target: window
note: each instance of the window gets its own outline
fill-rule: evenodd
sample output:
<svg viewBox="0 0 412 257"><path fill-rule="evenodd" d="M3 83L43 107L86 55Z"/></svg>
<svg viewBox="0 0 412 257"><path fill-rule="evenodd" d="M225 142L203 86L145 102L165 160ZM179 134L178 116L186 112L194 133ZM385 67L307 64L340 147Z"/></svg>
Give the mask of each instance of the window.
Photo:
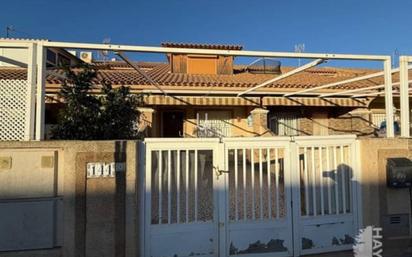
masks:
<svg viewBox="0 0 412 257"><path fill-rule="evenodd" d="M269 115L268 126L269 124L269 129L274 133L279 136L289 136L298 135L299 130L298 129L298 115L295 113L273 113Z"/></svg>
<svg viewBox="0 0 412 257"><path fill-rule="evenodd" d="M202 111L197 113L197 137L231 137L231 126L230 128L231 120L231 111Z"/></svg>
<svg viewBox="0 0 412 257"><path fill-rule="evenodd" d="M371 116L371 121L372 125L375 129L379 130L380 133L386 133L386 114L384 113L372 113ZM394 116L394 130L395 134L400 134L400 128L399 119L400 119L399 115L395 113Z"/></svg>
<svg viewBox="0 0 412 257"><path fill-rule="evenodd" d="M56 53L48 49L47 50L46 55L47 63L51 65L56 65L57 61L57 57Z"/></svg>
<svg viewBox="0 0 412 257"><path fill-rule="evenodd" d="M67 57L60 54L58 56L58 62L59 66L66 66L70 65L70 59Z"/></svg>
<svg viewBox="0 0 412 257"><path fill-rule="evenodd" d="M374 127L378 129L380 128L382 124L386 119L386 114L384 113L372 113L371 117L372 119L371 121Z"/></svg>
<svg viewBox="0 0 412 257"><path fill-rule="evenodd" d="M188 74L217 74L217 58L215 57L201 56L188 56L187 63L187 68Z"/></svg>

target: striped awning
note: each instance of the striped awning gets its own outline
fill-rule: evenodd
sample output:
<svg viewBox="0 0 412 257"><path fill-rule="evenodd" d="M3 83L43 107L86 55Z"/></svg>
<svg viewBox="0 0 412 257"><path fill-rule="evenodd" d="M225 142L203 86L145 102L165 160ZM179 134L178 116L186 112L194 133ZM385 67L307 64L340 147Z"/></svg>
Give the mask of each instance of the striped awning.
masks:
<svg viewBox="0 0 412 257"><path fill-rule="evenodd" d="M147 96L144 100L147 105L199 105L206 106L260 106L260 99L256 97L238 98L240 97L218 97L202 96L204 97L196 96L167 96L159 95L153 96Z"/></svg>
<svg viewBox="0 0 412 257"><path fill-rule="evenodd" d="M365 107L369 104L367 100L362 100L346 98L320 98L316 97L296 98L274 97L265 97L261 98L257 97L229 97L225 96L219 97L213 96L175 96L151 95L144 98L145 105L186 105L209 106L283 106L320 106L331 107L335 106L348 107Z"/></svg>
<svg viewBox="0 0 412 257"><path fill-rule="evenodd" d="M360 100L361 99L341 98L324 98L312 97L296 98L274 97L264 97L262 100L262 105L265 106L280 106L278 105L285 106L324 106L331 107L335 106L348 107L365 107L368 105L368 101L364 99Z"/></svg>

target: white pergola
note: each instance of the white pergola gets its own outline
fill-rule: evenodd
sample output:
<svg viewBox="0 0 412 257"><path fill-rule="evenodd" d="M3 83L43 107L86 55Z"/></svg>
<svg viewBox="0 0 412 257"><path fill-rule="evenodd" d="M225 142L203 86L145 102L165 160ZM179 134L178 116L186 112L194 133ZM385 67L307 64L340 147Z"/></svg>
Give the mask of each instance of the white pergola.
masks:
<svg viewBox="0 0 412 257"><path fill-rule="evenodd" d="M409 88L408 71L411 67L407 65L412 62L412 56L400 56L400 67L396 69L391 69L391 56L387 55L368 55L346 54L282 52L260 51L226 50L159 47L124 45L57 42L42 41L37 42L20 43L18 42L0 42L0 48L24 48L28 49L29 55L27 67L28 71L28 80L31 86L32 92L30 100L31 106L36 106L35 113L31 113L31 122L35 125L35 129L30 135L30 139L42 140L44 135L45 91L45 80L47 72L45 62L45 54L47 48L54 48L111 51L117 54L137 71L140 73L139 68L134 66L122 53L128 52L176 54L190 54L215 55L272 58L286 58L315 59L315 60L295 69L260 84L254 87L241 92L227 92L239 97L247 95L264 93L256 90L272 83L293 75L320 64L327 60L380 61L383 65L383 70L379 72L358 77L342 81L287 93L281 93L281 96L289 98L300 96L314 95L321 98L334 96L355 97L362 97L362 91L364 96L374 90L384 89L386 117L387 124L393 124L394 119L393 106L393 92L392 73L400 72L400 84L401 120L401 136L409 138ZM384 80L384 84L380 85L350 90L346 90L330 93L317 92L320 90L368 79L383 76ZM388 137L394 137L394 131L393 126L388 125L386 132ZM165 94L164 90L155 83L154 85L160 92ZM276 95L276 93L265 92L265 95ZM371 92L379 96L383 92ZM146 78L151 81L150 77Z"/></svg>

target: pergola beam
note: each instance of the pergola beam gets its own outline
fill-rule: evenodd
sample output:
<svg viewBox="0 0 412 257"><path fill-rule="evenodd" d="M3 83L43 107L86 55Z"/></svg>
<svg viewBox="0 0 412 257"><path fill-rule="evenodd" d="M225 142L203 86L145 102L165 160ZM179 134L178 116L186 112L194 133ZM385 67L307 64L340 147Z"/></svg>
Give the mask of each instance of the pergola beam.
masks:
<svg viewBox="0 0 412 257"><path fill-rule="evenodd" d="M372 78L384 76L385 72L386 71L380 71L382 72L378 72L354 78L336 82L330 83L328 84L315 87L302 90L295 92L284 94L285 97L290 97L290 96L299 94L303 93L312 92L321 89L347 84L355 82ZM397 69L392 69L391 73L395 73L399 71L399 68L395 68Z"/></svg>
<svg viewBox="0 0 412 257"><path fill-rule="evenodd" d="M385 102L386 124L386 130L387 136L388 138L392 138L395 136L394 131L394 122L393 101L392 76L392 75L395 71L391 69L391 58L388 58L388 59L384 61L384 79L385 89L384 87L385 93Z"/></svg>
<svg viewBox="0 0 412 257"><path fill-rule="evenodd" d="M317 59L313 61L297 68L290 71L272 79L266 81L242 92L237 95L238 97L249 93L255 90L275 82L291 76L298 73L310 68L318 65L324 62L326 60L322 59Z"/></svg>
<svg viewBox="0 0 412 257"><path fill-rule="evenodd" d="M116 53L117 57L118 56L124 61L141 75L165 95L167 95L167 94L160 86L160 85L149 76L147 75L145 71L143 71L134 63L129 60L122 52L118 51Z"/></svg>
<svg viewBox="0 0 412 257"><path fill-rule="evenodd" d="M339 95L352 95L352 93L364 91L368 90L384 88L385 86L383 83L382 85L370 86L371 87L360 88L349 90L338 92L331 93L327 93L319 95L319 97L323 98L324 97L334 96ZM396 83L392 84L395 85L395 84Z"/></svg>
<svg viewBox="0 0 412 257"><path fill-rule="evenodd" d="M385 91L377 91L379 92L374 92L362 94L352 96L351 98L356 98L368 96L380 95L385 93ZM398 91L394 91L393 93L397 95L395 96L400 96L400 90L396 90ZM409 87L408 92L412 91L412 88L410 88ZM411 84L412 82L412 80L408 80L410 81Z"/></svg>
<svg viewBox="0 0 412 257"><path fill-rule="evenodd" d="M2 56L0 56L0 62L2 62L17 66L23 68L28 68L28 64L26 63L15 60ZM30 56L30 53L29 54Z"/></svg>
<svg viewBox="0 0 412 257"><path fill-rule="evenodd" d="M359 60L382 61L388 58L390 56L382 55L365 55L343 54L317 53L307 53L285 52L255 51L233 50L202 49L175 48L167 47L132 46L128 45L102 44L79 43L59 42L49 42L41 42L46 47L73 49L104 50L110 51L135 52L158 53L192 54L213 55L239 56L250 57L262 57L285 58L317 59L355 60Z"/></svg>
<svg viewBox="0 0 412 257"><path fill-rule="evenodd" d="M351 98L355 98L360 97L368 96L376 94L382 93L385 91L379 91L375 92L371 92L362 94L355 95L352 95ZM374 86L376 89L383 88L386 86L384 85L377 85L379 86ZM392 83L392 86L398 85L401 83L399 82L395 82L397 83ZM367 89L368 88L363 88L365 89L361 91L363 91Z"/></svg>
<svg viewBox="0 0 412 257"><path fill-rule="evenodd" d="M36 60L37 68L37 78L36 111L36 118L35 139L39 141L44 140L45 116L45 96L46 74L46 49L41 43L37 43L37 56Z"/></svg>

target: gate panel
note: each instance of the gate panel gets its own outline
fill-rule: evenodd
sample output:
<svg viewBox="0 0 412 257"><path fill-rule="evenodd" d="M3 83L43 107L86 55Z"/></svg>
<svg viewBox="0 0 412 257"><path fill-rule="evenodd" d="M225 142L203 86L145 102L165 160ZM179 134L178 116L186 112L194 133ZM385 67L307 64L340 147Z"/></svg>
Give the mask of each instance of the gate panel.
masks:
<svg viewBox="0 0 412 257"><path fill-rule="evenodd" d="M221 143L218 139L146 139L145 206L145 226L144 249L146 257L219 256L295 256L351 249L354 242L354 236L358 229L358 217L355 206L357 205L358 178L355 168L355 136L326 136L324 137L306 137L224 138Z"/></svg>
<svg viewBox="0 0 412 257"><path fill-rule="evenodd" d="M299 199L298 212L298 222L299 230L298 234L301 254L307 254L351 249L354 242L354 237L357 227L354 210L353 192L354 182L353 156L352 155L354 138L344 138L332 140L327 138L319 138L315 141L302 139L297 138L297 160L298 164L299 192L295 192Z"/></svg>
<svg viewBox="0 0 412 257"><path fill-rule="evenodd" d="M271 139L265 138L241 139L225 139L226 168L228 172L226 185L227 191L227 255L251 255L264 253L268 256L289 256L293 254L292 237L292 222L290 204L290 173L288 168L288 152L289 138L281 138Z"/></svg>
<svg viewBox="0 0 412 257"><path fill-rule="evenodd" d="M217 256L218 243L217 236L217 203L218 197L216 191L217 184L215 180L214 170L216 159L216 147L217 143L215 140L199 141L195 144L183 139L173 143L169 141L164 143L149 140L146 144L146 233L145 244L146 256L160 257L169 256Z"/></svg>

